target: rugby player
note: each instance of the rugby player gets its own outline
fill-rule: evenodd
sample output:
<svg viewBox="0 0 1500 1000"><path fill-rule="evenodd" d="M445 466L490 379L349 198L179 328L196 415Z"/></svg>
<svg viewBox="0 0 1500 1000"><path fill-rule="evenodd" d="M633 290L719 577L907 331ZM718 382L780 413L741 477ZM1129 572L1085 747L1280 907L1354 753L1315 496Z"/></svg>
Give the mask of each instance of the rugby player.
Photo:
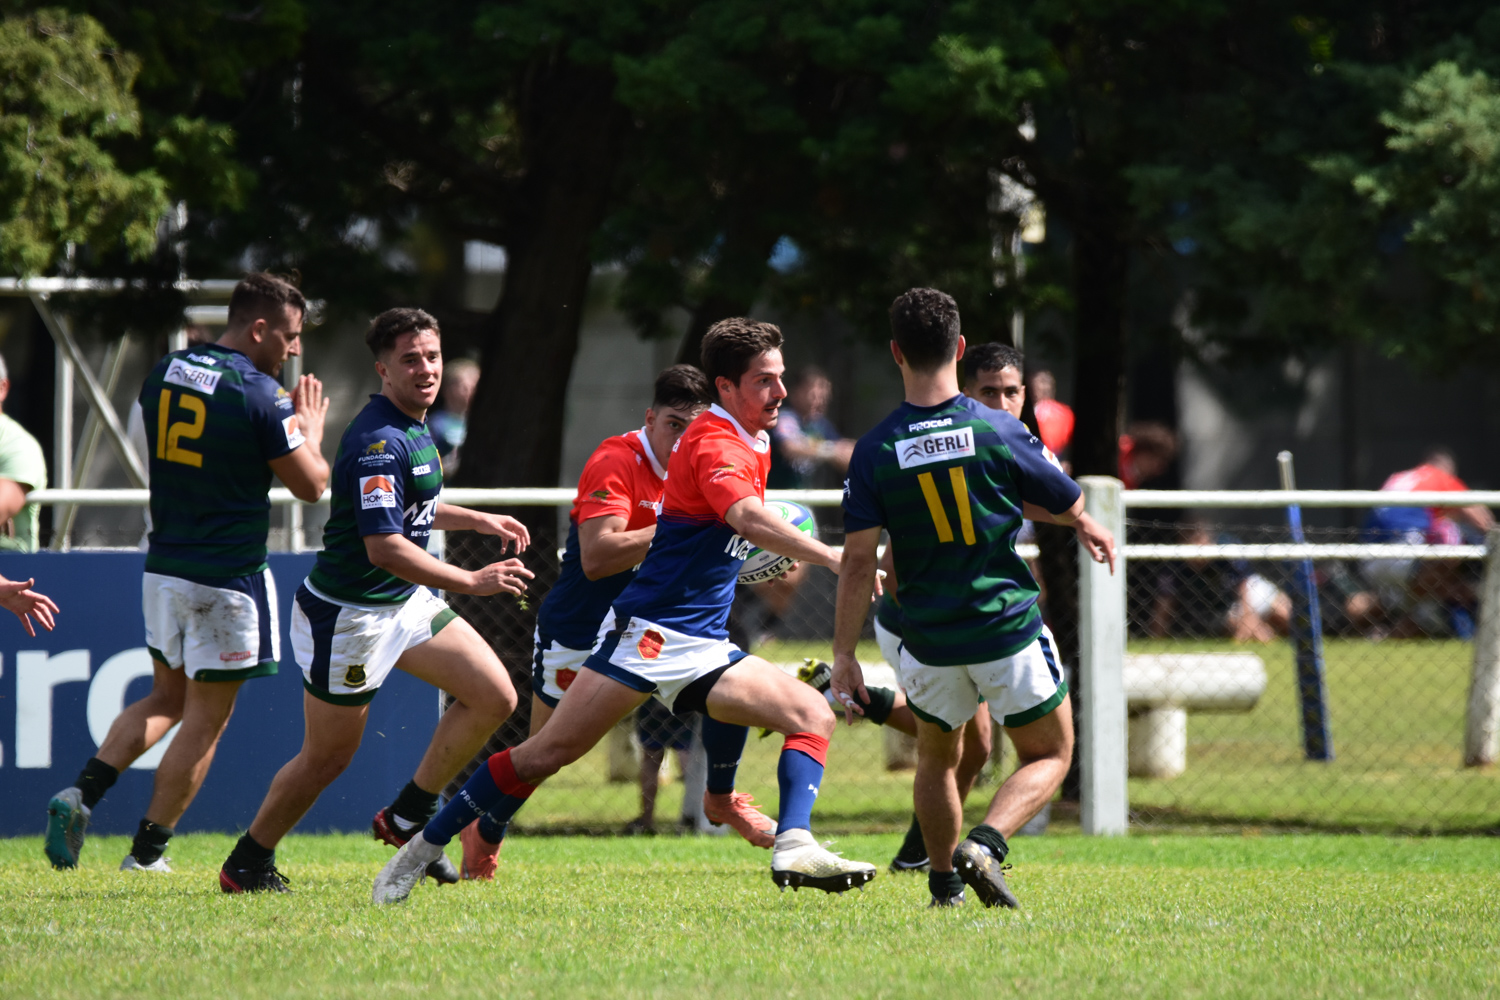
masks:
<svg viewBox="0 0 1500 1000"><path fill-rule="evenodd" d="M515 519L439 503L443 471L423 417L438 395L442 373L441 335L435 318L418 309L390 309L375 318L365 336L383 386L344 431L334 465L331 511L315 566L296 594L292 614L292 649L304 676L305 741L299 753L278 772L252 824L221 868L220 885L225 892L290 891L275 865L275 847L350 762L360 743L371 702L392 669L401 669L452 694L456 700L439 723L413 779L376 819L376 837L403 843L436 811L438 793L516 705L516 694L500 661L475 631L428 588L482 596L523 592L530 574L515 557L469 572L432 557L425 548L432 530L472 530L502 538L518 552L530 542L526 529ZM459 876L449 860L434 856L431 874L443 881L456 882Z"/></svg>
<svg viewBox="0 0 1500 1000"><path fill-rule="evenodd" d="M707 407L710 389L701 370L681 363L659 373L643 428L604 440L587 461L579 478L560 575L539 608L534 640L533 689L530 735L537 735L583 667L611 605L633 578L651 546L673 446L694 418ZM728 756L728 761L711 760L704 809L710 821L729 824L755 846L771 847L775 823L755 809L750 795L733 793L734 771L745 743L746 729L705 719L703 741L711 757ZM491 879L509 819L486 814L462 829L463 877Z"/></svg>
<svg viewBox="0 0 1500 1000"><path fill-rule="evenodd" d="M44 850L55 868L76 867L90 813L123 770L163 738L175 723L182 723L156 770L152 800L120 869L169 872L164 852L178 822L204 781L244 680L277 673L279 634L274 581L267 566L268 492L274 474L302 501L316 502L328 482L329 468L320 451L327 405L319 380L305 375L290 395L275 381L287 357L298 354L306 303L297 287L269 274L251 274L233 288L225 332L218 341L167 354L149 374L139 397L144 414L149 453L151 531L143 581L144 632L154 671L151 692L118 715L96 755L86 763L75 784L51 798Z"/></svg>
<svg viewBox="0 0 1500 1000"><path fill-rule="evenodd" d="M1114 540L1083 508L1082 492L1020 421L958 392L957 362L965 350L952 297L932 289L916 289L899 296L891 308L892 354L903 376L907 401L857 443L847 482L845 564L837 599L832 689L850 714L868 699L855 649L868 609L868 587L875 577L881 528L890 530L899 585L902 634L899 675L918 727L918 761L913 798L929 855L932 906L963 903L965 884L987 905L1018 906L1002 874L1010 837L1051 799L1069 768L1073 738L1068 692L1052 637L1041 621L1036 583L1014 548L1023 517L1074 526L1081 543L1095 560L1114 563ZM996 793L984 820L960 842L962 811L956 777L963 729L982 697L994 721L1007 728L1021 764Z"/></svg>
<svg viewBox="0 0 1500 1000"><path fill-rule="evenodd" d="M34 579L11 581L0 575L0 606L15 613L30 637L35 637L36 633L33 621L49 631L54 629L54 615L59 612L57 605L49 598L31 589L35 583Z"/></svg>
<svg viewBox="0 0 1500 1000"><path fill-rule="evenodd" d="M821 783L834 716L822 695L764 660L746 654L728 641L726 627L738 572L745 557L755 547L838 571L839 555L764 508L764 484L770 463L768 434L784 397L781 332L774 325L734 318L714 324L703 340L701 365L719 401L689 426L673 452L655 538L640 571L615 601L601 628L593 651L545 728L520 746L492 756L422 832L410 840L376 878L373 895L377 903L403 900L421 879L423 870L462 828L487 811L502 818L513 814L542 781L585 754L620 720L653 695L675 712L694 709L727 724L770 728L787 736L779 761L780 813L772 856L772 878L781 887L807 885L838 893L875 877L874 865L846 860L820 847L810 833L810 811Z"/></svg>

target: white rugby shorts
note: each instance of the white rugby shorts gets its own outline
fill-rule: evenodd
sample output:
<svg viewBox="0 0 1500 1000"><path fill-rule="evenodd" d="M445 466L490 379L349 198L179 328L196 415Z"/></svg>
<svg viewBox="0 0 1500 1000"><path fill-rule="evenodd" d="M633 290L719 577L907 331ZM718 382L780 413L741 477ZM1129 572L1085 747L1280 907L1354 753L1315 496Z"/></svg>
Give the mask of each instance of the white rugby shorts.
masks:
<svg viewBox="0 0 1500 1000"><path fill-rule="evenodd" d="M877 619L874 624L874 634L879 648L886 663L899 671L901 643L901 638L881 625Z"/></svg>
<svg viewBox="0 0 1500 1000"><path fill-rule="evenodd" d="M974 716L978 702L985 701L995 722L1013 729L1041 719L1060 705L1068 691L1051 631L1044 626L1037 639L1019 652L997 660L961 666L930 666L918 662L904 645L900 653L899 678L913 712L923 720L937 724L949 733Z"/></svg>
<svg viewBox="0 0 1500 1000"><path fill-rule="evenodd" d="M173 669L185 669L187 678L202 681L229 681L276 674L279 655L279 625L276 613L276 589L269 568L258 574L223 579L211 585L162 574L144 572L142 602L145 625L145 641L151 656Z"/></svg>
<svg viewBox="0 0 1500 1000"><path fill-rule="evenodd" d="M564 646L537 630L534 635L533 678L533 693L548 707L555 709L563 695L576 677L591 652L590 648L579 650Z"/></svg>
<svg viewBox="0 0 1500 1000"><path fill-rule="evenodd" d="M679 632L662 625L633 617L620 623L611 611L602 625L593 651L585 662L587 667L638 691L653 695L672 711L681 692L696 680L739 661L749 655L727 639L704 638Z"/></svg>
<svg viewBox="0 0 1500 1000"><path fill-rule="evenodd" d="M354 606L337 603L318 593L305 580L294 598L290 632L294 656L303 673L305 689L322 701L343 705L363 705L371 701L404 652L431 639L457 615L432 590L419 586L403 604L387 606Z"/></svg>

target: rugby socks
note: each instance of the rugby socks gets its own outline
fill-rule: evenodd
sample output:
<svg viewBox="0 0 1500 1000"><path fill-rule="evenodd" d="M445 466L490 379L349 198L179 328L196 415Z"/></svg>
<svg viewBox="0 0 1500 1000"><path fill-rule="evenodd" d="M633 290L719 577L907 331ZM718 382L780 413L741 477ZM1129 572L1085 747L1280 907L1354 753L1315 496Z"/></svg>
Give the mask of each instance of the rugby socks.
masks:
<svg viewBox="0 0 1500 1000"><path fill-rule="evenodd" d="M507 749L490 757L484 767L478 768L456 795L427 823L422 835L424 840L435 846L446 845L477 817L485 816L502 831L537 787L520 781L511 759L511 750Z"/></svg>
<svg viewBox="0 0 1500 1000"><path fill-rule="evenodd" d="M963 894L964 884L957 872L953 870L942 872L931 870L928 874L929 889L932 897L938 900L946 900Z"/></svg>
<svg viewBox="0 0 1500 1000"><path fill-rule="evenodd" d="M496 844L502 843L506 835L510 821L508 817L502 820L489 813L487 813L479 819L477 831L482 839L487 843Z"/></svg>
<svg viewBox="0 0 1500 1000"><path fill-rule="evenodd" d="M88 760L74 784L81 791L82 805L92 810L119 778L119 771L96 757Z"/></svg>
<svg viewBox="0 0 1500 1000"><path fill-rule="evenodd" d="M274 864L276 849L263 847L250 836L248 832L240 837L225 864L227 868L238 870L263 869Z"/></svg>
<svg viewBox="0 0 1500 1000"><path fill-rule="evenodd" d="M726 794L734 791L737 771L748 736L748 727L716 721L705 714L702 721L701 738L708 766L706 789L709 794Z"/></svg>
<svg viewBox="0 0 1500 1000"><path fill-rule="evenodd" d="M971 829L966 839L982 845L990 852L997 862L1003 863L1007 857L1009 848L1005 836L997 829L989 825L981 824Z"/></svg>
<svg viewBox="0 0 1500 1000"><path fill-rule="evenodd" d="M423 827L437 813L439 793L423 791L414 781L409 781L389 808L391 812L393 823L401 834L410 834Z"/></svg>
<svg viewBox="0 0 1500 1000"><path fill-rule="evenodd" d="M780 834L792 829L810 830L810 813L817 796L824 772L829 741L823 736L805 732L788 735L778 762L778 780L780 796L780 806L777 831Z"/></svg>
<svg viewBox="0 0 1500 1000"><path fill-rule="evenodd" d="M864 706L864 718L877 725L884 725L894 708L896 693L893 689L878 687L866 687L868 699Z"/></svg>
<svg viewBox="0 0 1500 1000"><path fill-rule="evenodd" d="M914 812L910 825L903 842L898 852L898 857L926 858L927 854L924 836L918 819Z"/></svg>
<svg viewBox="0 0 1500 1000"><path fill-rule="evenodd" d="M144 818L140 822L130 853L141 866L148 866L160 859L175 831L172 827L162 826Z"/></svg>

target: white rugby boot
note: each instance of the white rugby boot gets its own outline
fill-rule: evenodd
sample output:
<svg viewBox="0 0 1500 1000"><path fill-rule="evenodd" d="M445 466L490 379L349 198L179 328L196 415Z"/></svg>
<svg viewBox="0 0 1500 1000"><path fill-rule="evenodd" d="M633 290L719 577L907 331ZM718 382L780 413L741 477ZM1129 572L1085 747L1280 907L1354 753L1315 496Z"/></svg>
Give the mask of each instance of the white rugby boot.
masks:
<svg viewBox="0 0 1500 1000"><path fill-rule="evenodd" d="M373 888L373 900L377 905L404 901L427 874L427 867L443 854L442 847L428 843L420 832L402 846L376 877Z"/></svg>
<svg viewBox="0 0 1500 1000"><path fill-rule="evenodd" d="M861 888L875 877L877 870L875 865L865 862L848 860L818 844L809 831L802 829L792 829L777 833L773 850L771 876L774 883L783 889L789 886L795 890L806 885L830 893L840 893L856 887Z"/></svg>

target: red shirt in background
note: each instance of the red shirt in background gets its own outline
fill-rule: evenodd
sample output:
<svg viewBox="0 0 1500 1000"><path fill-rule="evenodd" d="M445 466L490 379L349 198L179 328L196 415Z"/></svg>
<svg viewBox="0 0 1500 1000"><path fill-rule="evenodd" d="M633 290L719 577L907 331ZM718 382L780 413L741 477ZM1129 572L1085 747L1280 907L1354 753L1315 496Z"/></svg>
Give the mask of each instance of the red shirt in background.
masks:
<svg viewBox="0 0 1500 1000"><path fill-rule="evenodd" d="M1052 399L1037 401L1034 406L1035 415L1042 442L1055 454L1059 454L1070 444L1075 422L1075 417L1071 407Z"/></svg>

